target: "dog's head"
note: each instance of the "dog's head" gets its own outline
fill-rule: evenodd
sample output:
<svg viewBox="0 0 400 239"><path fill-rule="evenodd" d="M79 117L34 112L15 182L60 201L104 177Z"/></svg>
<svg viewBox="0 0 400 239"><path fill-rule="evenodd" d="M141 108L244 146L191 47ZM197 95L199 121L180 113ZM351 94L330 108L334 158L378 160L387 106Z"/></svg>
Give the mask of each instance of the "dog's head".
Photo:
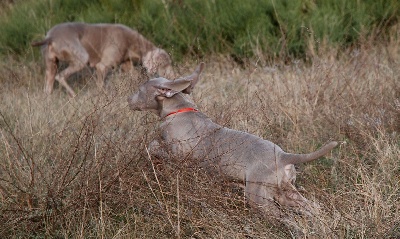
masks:
<svg viewBox="0 0 400 239"><path fill-rule="evenodd" d="M190 94L198 81L201 73L204 68L205 63L200 63L196 69L191 75L173 80L161 77L152 79L148 81L140 86L138 91L128 98L128 102L131 109L140 111L145 110L151 111L159 115L162 109L162 103L165 99L169 99L173 98L176 94L181 93Z"/></svg>
<svg viewBox="0 0 400 239"><path fill-rule="evenodd" d="M175 74L172 67L172 62L170 57L166 51L162 49L158 48L155 48L157 49L148 52L143 58L142 62L144 67L146 67L146 68L148 72L151 77L155 76L164 77L168 79L173 79L175 78Z"/></svg>

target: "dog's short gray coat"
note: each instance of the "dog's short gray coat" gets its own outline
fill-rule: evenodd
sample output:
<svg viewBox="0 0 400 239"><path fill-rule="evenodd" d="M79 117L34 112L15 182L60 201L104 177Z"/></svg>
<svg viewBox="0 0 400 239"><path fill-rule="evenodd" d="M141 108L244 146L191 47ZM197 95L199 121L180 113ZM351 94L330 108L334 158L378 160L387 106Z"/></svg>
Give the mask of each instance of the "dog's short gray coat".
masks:
<svg viewBox="0 0 400 239"><path fill-rule="evenodd" d="M46 66L46 79L45 92L49 94L52 92L55 78L65 88L70 96L75 96L75 93L66 81L70 75L81 70L88 65L96 69L97 79L97 85L102 88L107 73L111 68L121 64L131 64L130 61L141 62L151 76L157 73L160 76L169 77L173 78L173 71L169 55L163 50L157 47L152 43L136 31L126 26L119 24L91 24L72 22L59 24L49 30L44 40L37 42L33 42L31 46L44 46L43 50ZM57 63L60 61L68 63L68 67L56 75L57 71Z"/></svg>
<svg viewBox="0 0 400 239"><path fill-rule="evenodd" d="M244 182L245 193L250 202L261 207L275 215L279 214L276 205L291 206L310 210L309 203L297 190L293 185L296 178L295 164L305 163L317 159L331 151L337 144L337 142L330 142L317 151L307 154L292 154L284 152L280 147L271 142L251 134L226 128L213 122L203 113L193 110L197 108L188 95L199 80L199 76L204 67L204 62L197 67L194 73L189 76L177 79L173 81L163 78L152 79L139 87L139 91L132 95L128 100L130 107L134 110L148 110L154 112L162 118L162 122L160 126L161 138L150 143L150 154L160 157L167 158L170 152L174 156L190 157L201 162L204 167L211 167L220 171L227 175ZM182 113L174 113L180 109L190 109Z"/></svg>

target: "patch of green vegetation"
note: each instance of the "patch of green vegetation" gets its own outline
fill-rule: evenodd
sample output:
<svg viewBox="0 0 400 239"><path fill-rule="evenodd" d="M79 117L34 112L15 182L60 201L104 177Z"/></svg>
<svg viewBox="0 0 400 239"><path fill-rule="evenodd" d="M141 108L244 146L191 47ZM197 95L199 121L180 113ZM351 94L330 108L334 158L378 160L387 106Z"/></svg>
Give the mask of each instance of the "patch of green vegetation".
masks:
<svg viewBox="0 0 400 239"><path fill-rule="evenodd" d="M67 1L57 0L29 0L13 5L0 19L0 54L13 54L20 55L28 49L30 41L43 38L46 31L56 24L68 21L122 23L136 29L156 44L166 49L177 58L190 54L200 56L211 53L231 54L238 58L251 57L261 53L273 57L292 57L301 58L306 56L310 41L317 50L322 41L334 46L349 47L371 38L380 39L386 35L388 27L398 23L400 14L400 2L396 0L373 0L357 1L335 0L320 1L314 0L277 1L273 0L252 0L248 1L234 0L205 1L191 0L180 1L138 0L127 1L119 0L90 0L86 1L72 0Z"/></svg>

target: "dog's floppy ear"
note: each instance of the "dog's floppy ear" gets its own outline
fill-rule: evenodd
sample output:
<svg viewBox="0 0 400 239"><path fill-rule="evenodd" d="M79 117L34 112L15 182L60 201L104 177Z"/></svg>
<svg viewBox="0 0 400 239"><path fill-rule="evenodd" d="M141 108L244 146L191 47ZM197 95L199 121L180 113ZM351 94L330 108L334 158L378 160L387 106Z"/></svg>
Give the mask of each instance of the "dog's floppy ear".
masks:
<svg viewBox="0 0 400 239"><path fill-rule="evenodd" d="M197 67L193 73L190 75L179 79L183 79L190 80L191 83L189 87L188 87L182 91L183 93L190 94L192 91L195 85L196 85L200 78L200 75L203 70L205 66L205 63L203 62L201 62Z"/></svg>
<svg viewBox="0 0 400 239"><path fill-rule="evenodd" d="M156 86L159 96L163 96L169 98L176 94L176 93L181 92L188 88L191 84L191 81L187 79L182 78L172 81L168 81Z"/></svg>
<svg viewBox="0 0 400 239"><path fill-rule="evenodd" d="M205 64L204 62L200 63L192 74L188 76L176 79L176 80L164 82L159 85L155 86L156 87L159 94L159 96L161 96L169 98L176 94L176 93L181 92L188 94L190 94L200 78L200 74L204 68Z"/></svg>

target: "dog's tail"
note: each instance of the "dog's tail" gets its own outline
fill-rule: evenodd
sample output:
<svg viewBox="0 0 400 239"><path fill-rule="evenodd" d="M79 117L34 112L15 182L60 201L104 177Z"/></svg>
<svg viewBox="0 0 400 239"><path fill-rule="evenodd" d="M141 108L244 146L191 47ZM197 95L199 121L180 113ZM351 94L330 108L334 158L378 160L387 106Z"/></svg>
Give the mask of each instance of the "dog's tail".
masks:
<svg viewBox="0 0 400 239"><path fill-rule="evenodd" d="M281 159L285 165L290 164L297 164L309 162L317 159L325 155L338 145L337 141L333 141L325 145L316 151L308 154L298 154L282 153L281 158Z"/></svg>
<svg viewBox="0 0 400 239"><path fill-rule="evenodd" d="M32 41L31 46L37 47L35 46L40 46L48 44L52 41L51 40L50 38L47 38L41 41L33 42Z"/></svg>

